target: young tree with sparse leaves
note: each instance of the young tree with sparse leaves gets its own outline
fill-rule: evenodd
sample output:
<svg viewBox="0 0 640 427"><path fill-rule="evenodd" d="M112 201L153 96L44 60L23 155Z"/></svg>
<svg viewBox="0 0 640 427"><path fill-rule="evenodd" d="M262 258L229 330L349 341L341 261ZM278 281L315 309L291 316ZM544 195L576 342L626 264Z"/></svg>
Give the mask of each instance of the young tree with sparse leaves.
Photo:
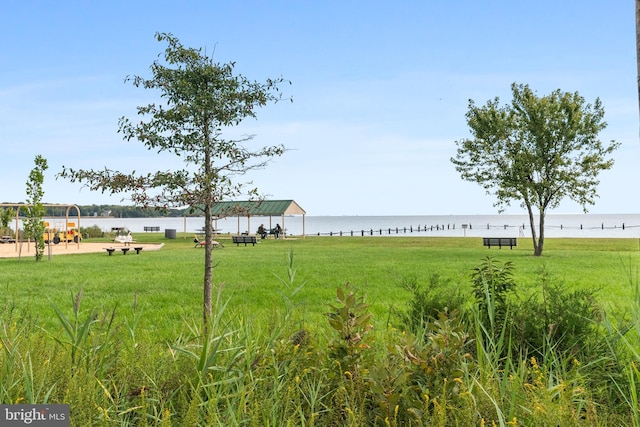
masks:
<svg viewBox="0 0 640 427"><path fill-rule="evenodd" d="M605 145L598 138L598 134L607 126L603 119L604 110L598 98L593 104L585 104L585 100L577 93L562 92L557 90L546 96L539 97L527 86L513 83L512 88L513 99L510 105L500 106L498 97L479 107L470 99L466 117L473 138L456 141L457 153L451 160L463 179L480 184L488 193L497 196L496 206L502 211L514 200L520 200L523 208L528 212L534 247L534 255L541 256L544 245L544 222L547 211L557 207L563 199L568 198L578 203L587 213L587 205L592 205L597 196L598 176L601 171L610 169L614 162L608 156L619 147L619 143L612 141ZM535 223L536 213L539 217L538 229Z"/></svg>
<svg viewBox="0 0 640 427"><path fill-rule="evenodd" d="M271 158L282 155L286 149L282 145L251 149L245 147L252 136L235 139L224 138L223 129L238 125L246 118L256 118L256 108L283 99L278 87L285 79L269 79L264 82L251 81L243 76L234 73L234 63L216 63L200 49L186 48L172 34L156 33L157 41L167 43L162 62L158 60L151 65L151 79L138 76L126 79L135 86L159 91L162 101L137 108L141 121L122 117L119 122L119 130L127 141L137 139L150 150L175 154L183 163L183 169L139 175L134 172L128 174L110 170L75 170L64 166L59 176L75 182L84 182L90 189L111 193L129 193L135 205L165 209L188 206L202 211L205 219L204 305L205 326L212 313L212 285L213 253L212 207L219 201L231 199L242 194L257 195L256 188L247 189L249 182L238 182L237 178L251 170L264 167Z"/></svg>
<svg viewBox="0 0 640 427"><path fill-rule="evenodd" d="M34 160L35 164L29 175L29 179L26 184L27 204L26 210L27 210L26 218L23 223L26 236L34 241L36 251L35 256L36 261L40 261L43 257L45 245L43 235L45 228L43 221L45 210L42 204L44 193L42 186L44 181L44 172L48 169L47 160L40 155L37 155Z"/></svg>

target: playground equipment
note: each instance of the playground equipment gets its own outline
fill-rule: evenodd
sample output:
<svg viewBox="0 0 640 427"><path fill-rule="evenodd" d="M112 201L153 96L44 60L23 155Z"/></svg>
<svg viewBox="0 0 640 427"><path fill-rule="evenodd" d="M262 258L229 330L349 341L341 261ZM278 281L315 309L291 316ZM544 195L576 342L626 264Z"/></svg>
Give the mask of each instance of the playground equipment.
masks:
<svg viewBox="0 0 640 427"><path fill-rule="evenodd" d="M65 243L74 242L79 247L81 236L79 232L80 226L80 210L77 205L59 204L42 204L43 207L51 207L65 210L63 226L55 227L49 231L49 224L46 224L46 234L43 233L44 240L47 242L51 241L57 243L64 241ZM15 210L15 226L13 236L2 236L2 241L13 244L16 252L20 252L23 242L20 235L20 213L22 208L28 209L32 205L20 203L0 203L0 208L9 207ZM69 222L69 214L72 209L75 209L77 216L77 229L74 223Z"/></svg>
<svg viewBox="0 0 640 427"><path fill-rule="evenodd" d="M43 238L45 243L53 242L54 244L58 244L61 242L68 243L72 242L78 244L81 240L81 235L74 222L67 222L65 228L63 223L57 223L52 228L48 222L44 222L45 230L43 234Z"/></svg>

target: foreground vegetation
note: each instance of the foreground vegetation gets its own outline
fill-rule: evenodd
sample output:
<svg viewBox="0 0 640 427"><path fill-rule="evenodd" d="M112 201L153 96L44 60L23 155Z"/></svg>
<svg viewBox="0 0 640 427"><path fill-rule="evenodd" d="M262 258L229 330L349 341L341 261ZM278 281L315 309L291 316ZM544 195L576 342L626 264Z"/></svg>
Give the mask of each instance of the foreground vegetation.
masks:
<svg viewBox="0 0 640 427"><path fill-rule="evenodd" d="M56 256L50 261L0 259L3 272L0 333L0 403L69 403L72 425L319 425L640 425L636 382L640 380L640 305L636 291L639 241L628 239L548 239L544 257L533 257L525 240L514 250L487 250L474 238L313 238L262 242L254 247L237 247L224 239L225 248L215 251L215 279L219 284L214 313L206 335L201 323L202 249L194 248L189 238L169 240L151 232L136 239L166 243L161 251L122 256L99 254Z"/></svg>

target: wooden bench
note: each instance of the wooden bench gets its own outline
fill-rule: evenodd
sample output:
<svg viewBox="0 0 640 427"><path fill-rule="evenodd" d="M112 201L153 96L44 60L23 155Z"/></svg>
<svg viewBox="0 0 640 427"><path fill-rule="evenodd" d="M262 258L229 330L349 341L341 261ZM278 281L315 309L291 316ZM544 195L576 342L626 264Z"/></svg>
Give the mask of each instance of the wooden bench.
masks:
<svg viewBox="0 0 640 427"><path fill-rule="evenodd" d="M493 246L497 246L500 250L504 246L508 246L512 249L515 246L517 246L517 238L510 237L506 238L502 237L503 238L497 237L492 237L490 238L483 238L483 246L487 246L489 249Z"/></svg>
<svg viewBox="0 0 640 427"><path fill-rule="evenodd" d="M232 238L233 243L237 244L239 247L239 244L244 243L245 247L249 243L251 243L254 247L257 242L256 236L240 235L233 235Z"/></svg>
<svg viewBox="0 0 640 427"><path fill-rule="evenodd" d="M144 232L159 232L160 230L160 226L144 226Z"/></svg>

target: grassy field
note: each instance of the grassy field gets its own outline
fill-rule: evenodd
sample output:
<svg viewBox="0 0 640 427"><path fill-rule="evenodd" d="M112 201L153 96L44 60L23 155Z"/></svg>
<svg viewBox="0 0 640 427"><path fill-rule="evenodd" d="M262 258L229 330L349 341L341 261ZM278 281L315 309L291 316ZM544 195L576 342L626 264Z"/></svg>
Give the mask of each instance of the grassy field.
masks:
<svg viewBox="0 0 640 427"><path fill-rule="evenodd" d="M544 266L555 278L569 288L597 289L604 305L615 311L628 308L633 296L640 251L636 239L547 239L543 257L532 257L531 241L519 238L519 246L513 250L484 248L480 239L465 238L393 237L308 237L304 239L264 240L255 246L237 246L222 238L225 247L214 252L214 286L222 286L222 296L233 307L255 316L281 306L283 299L290 291L279 278L286 279L289 265L288 256L292 252L297 285L307 282L296 296L296 302L304 305L309 316L320 317L333 298L336 287L349 283L364 294L375 315L384 318L391 307L400 308L409 296L401 284L409 278L426 285L434 274L451 281L453 285L466 289L470 286L469 272L486 256L515 263L516 284L523 293L531 288L537 272ZM139 241L162 242L166 245L159 251L123 256L118 253L110 257L103 253L59 256L36 264L31 258L0 260L2 271L2 300L5 307L39 316L45 325L55 320L52 305L69 308L72 296L83 290L83 306L126 312L134 306L145 313L144 317L160 336L168 338L179 329L184 318L198 318L201 314L203 279L203 249L194 247L191 238L166 239L161 234L147 233L136 236Z"/></svg>
<svg viewBox="0 0 640 427"><path fill-rule="evenodd" d="M1 259L0 339L0 403L69 403L73 425L174 426L391 425L541 425L640 425L640 369L640 313L637 295L640 242L634 239L547 239L543 257L532 257L531 241L522 238L515 249L484 249L481 239L412 237L315 237L260 241L256 246L238 246L221 237L224 248L215 250L214 286L220 295L208 334L202 328L203 248L194 248L191 236L166 239L160 233L137 234L138 242L164 242L162 250L109 256L105 253L61 255L36 263L33 258ZM579 292L561 294L568 301L549 301L557 317L536 330L536 321L549 320L544 313L514 310L511 318L488 302L486 310L471 309L463 316L452 315L411 326L399 315L422 301L405 284L428 286L434 282L457 291L474 307L474 290L483 285L472 272L490 256L511 267L520 300L541 294L541 269L563 290ZM537 330L542 336L567 319L570 332L548 347L544 343L521 354L508 351L520 344L522 331ZM589 296L583 300L579 291L591 292L608 317L592 311ZM510 333L507 341L494 317L515 320L501 327ZM625 319L624 334L606 319ZM572 301L586 304L572 312ZM595 322L581 313L595 313Z"/></svg>

